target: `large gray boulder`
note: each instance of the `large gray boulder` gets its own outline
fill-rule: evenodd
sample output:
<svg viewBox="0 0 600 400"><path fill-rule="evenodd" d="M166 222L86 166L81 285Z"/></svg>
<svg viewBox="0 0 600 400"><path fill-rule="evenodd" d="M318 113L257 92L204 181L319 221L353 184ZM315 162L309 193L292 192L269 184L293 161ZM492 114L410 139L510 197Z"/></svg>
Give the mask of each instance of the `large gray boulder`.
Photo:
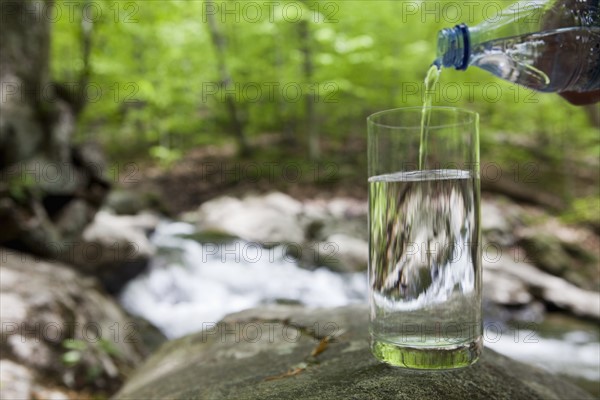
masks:
<svg viewBox="0 0 600 400"><path fill-rule="evenodd" d="M156 250L148 238L148 234L154 230L159 222L159 217L150 213L142 213L135 215L118 215L102 210L97 213L92 223L87 226L82 235L81 240L77 242L70 256L62 260L78 267L81 271L99 278L104 287L111 293L118 293L125 284L144 270Z"/></svg>
<svg viewBox="0 0 600 400"><path fill-rule="evenodd" d="M207 324L204 331L167 343L133 374L115 398L122 399L317 399L444 399L587 399L592 397L575 386L541 370L519 363L486 349L480 361L475 366L455 371L431 373L410 372L390 367L376 361L370 353L367 338L367 310L364 306L311 310L296 306L271 306L230 315L218 324Z"/></svg>
<svg viewBox="0 0 600 400"><path fill-rule="evenodd" d="M269 244L284 242L302 243L304 239L304 233L303 228L299 220L299 216L302 211L302 203L282 193L272 193L264 196L249 196L241 200L233 197L222 197L203 203L197 212L186 215L184 219L192 222L196 221L201 231L213 232L238 237L248 241Z"/></svg>
<svg viewBox="0 0 600 400"><path fill-rule="evenodd" d="M337 272L353 272L366 270L368 261L368 247L367 206L366 202L344 198L336 198L328 201L318 200L301 202L283 193L274 192L266 195L248 196L241 199L224 196L205 202L195 211L182 215L182 219L197 226L202 242L207 238L229 238L236 237L251 242L256 242L268 247L281 243L292 244L299 254L293 253L292 256L298 257L301 265L308 268L325 267Z"/></svg>
<svg viewBox="0 0 600 400"><path fill-rule="evenodd" d="M502 297L513 299L512 304L525 303L531 298L522 291L523 286L527 287L529 292L534 294L545 302L578 316L596 320L600 320L600 293L582 289L562 279L542 271L530 264L521 261L509 254L504 253L493 259L483 257L484 276L490 272L493 276L499 276L512 281L510 287L501 280L497 280L488 286L486 296L491 295L492 300L496 300L500 304L511 304L511 301L498 301ZM484 284L489 281L489 277L484 279Z"/></svg>
<svg viewBox="0 0 600 400"><path fill-rule="evenodd" d="M84 277L74 269L62 264L42 260L11 250L0 248L0 320L2 327L0 347L0 399L68 398L80 391L107 395L114 392L121 384L124 376L143 359L147 352L140 335L139 328L101 288L97 280L91 277Z"/></svg>

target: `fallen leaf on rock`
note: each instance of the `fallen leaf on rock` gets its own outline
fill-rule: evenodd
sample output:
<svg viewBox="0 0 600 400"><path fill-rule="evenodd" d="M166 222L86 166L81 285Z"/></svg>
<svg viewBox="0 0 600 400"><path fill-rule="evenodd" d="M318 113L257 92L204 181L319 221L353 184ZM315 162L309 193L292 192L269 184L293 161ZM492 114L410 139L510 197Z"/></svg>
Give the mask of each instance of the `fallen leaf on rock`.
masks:
<svg viewBox="0 0 600 400"><path fill-rule="evenodd" d="M307 367L308 365L305 363L299 363L286 372L282 374L271 376L264 378L264 381L269 381L281 379L297 375L304 371Z"/></svg>
<svg viewBox="0 0 600 400"><path fill-rule="evenodd" d="M330 336L325 336L325 337L320 340L320 341L311 353L312 358L317 356L327 349L329 343L332 337Z"/></svg>

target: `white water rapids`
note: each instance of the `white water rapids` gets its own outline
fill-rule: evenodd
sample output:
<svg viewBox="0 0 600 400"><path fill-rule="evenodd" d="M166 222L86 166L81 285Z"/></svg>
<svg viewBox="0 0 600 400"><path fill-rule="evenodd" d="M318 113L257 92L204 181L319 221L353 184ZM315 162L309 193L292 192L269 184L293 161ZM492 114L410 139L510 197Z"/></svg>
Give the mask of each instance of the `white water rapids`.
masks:
<svg viewBox="0 0 600 400"><path fill-rule="evenodd" d="M367 278L365 273L339 274L322 267L312 271L299 267L294 259L285 253L284 246L267 249L250 242L238 241L224 244L202 243L181 236L194 233L194 226L184 223L161 223L151 239L159 251L147 272L130 282L119 297L127 310L148 320L160 329L170 339L201 330L208 323L216 323L227 314L279 300L294 301L313 307L333 307L366 301Z"/></svg>
<svg viewBox="0 0 600 400"><path fill-rule="evenodd" d="M201 243L184 236L195 234L195 226L180 222L161 222L151 239L158 250L147 271L128 283L120 296L121 303L130 313L143 317L159 328L168 338L175 338L201 330L209 324L217 322L227 314L280 300L297 302L312 307L334 307L367 301L367 273L338 274L325 268L310 270L299 267L296 260L285 254L283 246L270 249L260 248L256 244L240 241L225 244ZM597 331L585 332L578 330L566 331L550 337L524 330L516 337L513 329L498 336L496 326L484 326L484 345L513 358L558 373L597 382L600 378L600 345Z"/></svg>

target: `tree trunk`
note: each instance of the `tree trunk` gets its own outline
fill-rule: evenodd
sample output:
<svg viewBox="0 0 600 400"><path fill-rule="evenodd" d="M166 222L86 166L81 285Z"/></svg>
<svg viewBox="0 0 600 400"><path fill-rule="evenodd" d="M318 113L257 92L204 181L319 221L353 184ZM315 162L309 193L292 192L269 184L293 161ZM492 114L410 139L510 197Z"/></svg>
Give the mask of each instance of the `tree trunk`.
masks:
<svg viewBox="0 0 600 400"><path fill-rule="evenodd" d="M49 15L53 15L49 8L53 6L53 0L39 1L27 0L17 2L2 0L3 20L0 26L0 72L2 107L0 115L0 227L0 244L10 246L44 256L49 256L64 259L86 225L90 222L108 190L109 185L102 177L102 164L90 162L89 152L70 146L75 124L74 106L60 97L59 91L51 84L49 75L50 27Z"/></svg>
<svg viewBox="0 0 600 400"><path fill-rule="evenodd" d="M222 88L226 91L232 90L233 80L226 63L226 50L227 44L224 36L220 30L214 15L210 10L215 9L213 0L205 0L205 8L209 32L214 46L217 57L219 73ZM229 96L225 96L225 101L227 109L232 126L233 131L238 141L240 148L240 152L243 156L249 154L249 149L245 133L245 127L239 115L239 110L236 101Z"/></svg>
<svg viewBox="0 0 600 400"><path fill-rule="evenodd" d="M87 103L87 99L85 95L87 86L88 86L91 74L90 56L92 48L92 38L94 23L92 17L86 14L90 11L90 7L84 7L84 11L81 15L80 32L81 47L82 51L83 67L79 77L79 85L78 98L74 110L76 115L79 115ZM85 6L88 6L91 2L91 0L85 0Z"/></svg>
<svg viewBox="0 0 600 400"><path fill-rule="evenodd" d="M303 75L305 83L305 91L304 95L306 118L306 128L308 140L309 152L309 156L311 160L318 160L320 157L319 132L315 106L316 97L312 96L308 87L312 85L313 77L313 61L311 37L308 20L301 20L298 26L301 45L301 51L303 55Z"/></svg>
<svg viewBox="0 0 600 400"><path fill-rule="evenodd" d="M293 148L298 144L295 136L295 123L296 119L293 113L293 109L286 101L283 95L277 95L276 102L277 112L279 119L279 124L282 130L283 143L289 148ZM275 57L274 64L280 84L285 80L284 61L283 53L284 53L285 36L286 32L279 30L274 32L274 36L275 44L274 49Z"/></svg>

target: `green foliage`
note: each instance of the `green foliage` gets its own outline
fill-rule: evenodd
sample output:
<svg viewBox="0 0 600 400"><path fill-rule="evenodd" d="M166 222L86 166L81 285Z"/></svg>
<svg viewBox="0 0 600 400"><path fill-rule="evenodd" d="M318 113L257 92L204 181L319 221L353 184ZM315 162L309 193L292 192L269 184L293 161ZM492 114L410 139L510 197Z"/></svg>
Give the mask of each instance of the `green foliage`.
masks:
<svg viewBox="0 0 600 400"><path fill-rule="evenodd" d="M36 187L35 183L35 179L32 175L25 174L24 176L12 179L8 183L8 191L10 196L15 200L22 203L27 201L27 199L35 195Z"/></svg>
<svg viewBox="0 0 600 400"><path fill-rule="evenodd" d="M570 210L564 213L563 220L568 223L586 223L600 227L600 199L597 195L588 197L576 199L572 202Z"/></svg>
<svg viewBox="0 0 600 400"><path fill-rule="evenodd" d="M486 17L485 2L451 1L406 2L400 1L315 1L247 2L230 0L214 2L216 20L227 39L225 60L233 79L231 90L225 91L221 85L215 52L207 26L205 1L143 1L121 2L102 0L95 3L101 10L93 25L90 82L87 87L88 104L79 120L78 137L83 140L92 137L102 142L112 155L149 154L167 166L192 146L233 140L226 102L227 97L234 99L249 136L267 132L282 132L289 126L301 145L305 148L305 102L314 101L322 138L331 141L345 141L350 135L364 136L366 115L378 110L422 104L424 75L435 57L437 30L463 22L474 25ZM494 147L494 133L533 137L552 152L560 153L566 145L574 155L599 149L587 144L597 136L583 109L569 105L557 95L536 93L504 82L486 72L471 67L467 72L444 70L433 105L465 107L480 112L483 149ZM76 3L73 18L61 17L53 25L52 74L56 81L75 82L84 66L80 42L82 3ZM299 28L302 22L308 23L313 71L311 82L307 82L303 72L304 58Z"/></svg>
<svg viewBox="0 0 600 400"><path fill-rule="evenodd" d="M161 166L168 167L181 158L182 155L180 150L176 149L171 149L167 147L161 146L153 146L150 150L150 155L156 159Z"/></svg>
<svg viewBox="0 0 600 400"><path fill-rule="evenodd" d="M62 354L61 361L66 367L73 368L82 365L87 355L88 360L99 360L93 364L85 364L85 375L88 382L92 382L102 374L104 370L101 362L99 361L101 357L109 356L117 359L121 357L121 353L114 343L106 339L102 338L96 342L89 342L79 339L65 339L61 344L66 351Z"/></svg>
<svg viewBox="0 0 600 400"><path fill-rule="evenodd" d="M62 356L62 361L65 365L69 367L73 367L77 365L81 362L83 353L87 350L88 345L85 341L76 339L66 339L62 344L64 348L68 350Z"/></svg>

